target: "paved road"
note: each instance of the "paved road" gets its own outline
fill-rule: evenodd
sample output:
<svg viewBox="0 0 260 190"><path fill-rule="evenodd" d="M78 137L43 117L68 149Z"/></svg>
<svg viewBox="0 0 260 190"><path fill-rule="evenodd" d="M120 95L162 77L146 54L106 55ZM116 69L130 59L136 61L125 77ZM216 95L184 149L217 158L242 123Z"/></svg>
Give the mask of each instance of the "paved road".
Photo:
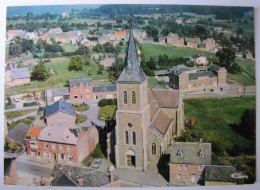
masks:
<svg viewBox="0 0 260 190"><path fill-rule="evenodd" d="M98 118L98 114L99 106L98 108L97 104L90 104L89 110L88 110L80 113L83 115L85 115L89 118L84 122L76 125L79 127L89 127L94 125L99 126L104 126L105 124L105 122L99 121Z"/></svg>
<svg viewBox="0 0 260 190"><path fill-rule="evenodd" d="M211 93L213 94L187 94L183 95L183 97L184 99L189 98L206 98L217 97L221 98L222 97L235 97L240 96L245 94L217 94ZM247 93L244 95L256 95L256 93Z"/></svg>
<svg viewBox="0 0 260 190"><path fill-rule="evenodd" d="M37 113L37 111L32 111L34 112L31 112L22 116L14 118L14 119L7 120L7 121L9 124L18 120L24 119L25 118L29 116L35 116Z"/></svg>
<svg viewBox="0 0 260 190"><path fill-rule="evenodd" d="M30 106L28 107L22 107L10 109L5 110L5 112L19 111L22 110L34 109L38 109L40 107L38 106Z"/></svg>

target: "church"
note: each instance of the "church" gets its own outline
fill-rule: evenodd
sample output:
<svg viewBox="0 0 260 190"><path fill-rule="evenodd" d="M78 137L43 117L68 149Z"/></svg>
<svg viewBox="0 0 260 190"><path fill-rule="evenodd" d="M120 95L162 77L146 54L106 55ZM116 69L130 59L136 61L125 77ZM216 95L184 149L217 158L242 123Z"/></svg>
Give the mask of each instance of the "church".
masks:
<svg viewBox="0 0 260 190"><path fill-rule="evenodd" d="M157 164L161 155L165 153L174 136L180 135L181 131L184 127L184 107L180 90L166 89L157 84L149 90L148 85L148 78L141 67L136 48L132 29L130 32L127 52L125 60L125 67L117 81L117 95L118 99L117 104L115 138L115 160L117 168L129 168L146 171L149 164Z"/></svg>

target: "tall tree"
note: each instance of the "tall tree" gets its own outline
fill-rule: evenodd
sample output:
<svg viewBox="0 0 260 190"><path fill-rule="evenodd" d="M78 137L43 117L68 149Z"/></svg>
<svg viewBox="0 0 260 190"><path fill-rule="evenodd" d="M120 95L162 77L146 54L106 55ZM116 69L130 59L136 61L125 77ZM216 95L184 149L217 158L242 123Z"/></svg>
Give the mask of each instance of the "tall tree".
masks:
<svg viewBox="0 0 260 190"><path fill-rule="evenodd" d="M43 81L47 79L49 77L48 72L43 63L40 63L36 65L33 69L31 73L31 76L32 80Z"/></svg>
<svg viewBox="0 0 260 190"><path fill-rule="evenodd" d="M72 70L77 71L82 70L83 66L83 61L82 57L78 56L74 56L76 57L72 57L70 60L68 70L70 71Z"/></svg>

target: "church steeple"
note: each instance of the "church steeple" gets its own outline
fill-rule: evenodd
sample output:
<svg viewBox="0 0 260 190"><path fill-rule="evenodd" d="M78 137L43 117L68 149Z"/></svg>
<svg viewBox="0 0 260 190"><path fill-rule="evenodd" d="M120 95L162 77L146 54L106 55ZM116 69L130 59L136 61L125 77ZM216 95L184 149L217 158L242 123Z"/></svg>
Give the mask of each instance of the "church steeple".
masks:
<svg viewBox="0 0 260 190"><path fill-rule="evenodd" d="M126 65L123 71L118 79L118 82L135 82L142 83L147 77L141 67L138 58L135 43L133 34L133 30L131 30L130 33L129 37L128 48L125 61L126 61Z"/></svg>

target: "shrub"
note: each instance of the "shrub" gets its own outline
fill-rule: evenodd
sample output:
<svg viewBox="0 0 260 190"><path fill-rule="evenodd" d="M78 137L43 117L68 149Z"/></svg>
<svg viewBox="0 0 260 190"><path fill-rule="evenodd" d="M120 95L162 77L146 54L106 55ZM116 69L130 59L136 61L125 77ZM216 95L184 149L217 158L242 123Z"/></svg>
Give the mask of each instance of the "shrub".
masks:
<svg viewBox="0 0 260 190"><path fill-rule="evenodd" d="M23 107L25 107L34 106L40 104L37 102L30 102L28 103L23 103Z"/></svg>
<svg viewBox="0 0 260 190"><path fill-rule="evenodd" d="M101 107L103 107L107 105L116 105L117 103L117 99L116 98L114 99L103 99L98 102L98 106Z"/></svg>

